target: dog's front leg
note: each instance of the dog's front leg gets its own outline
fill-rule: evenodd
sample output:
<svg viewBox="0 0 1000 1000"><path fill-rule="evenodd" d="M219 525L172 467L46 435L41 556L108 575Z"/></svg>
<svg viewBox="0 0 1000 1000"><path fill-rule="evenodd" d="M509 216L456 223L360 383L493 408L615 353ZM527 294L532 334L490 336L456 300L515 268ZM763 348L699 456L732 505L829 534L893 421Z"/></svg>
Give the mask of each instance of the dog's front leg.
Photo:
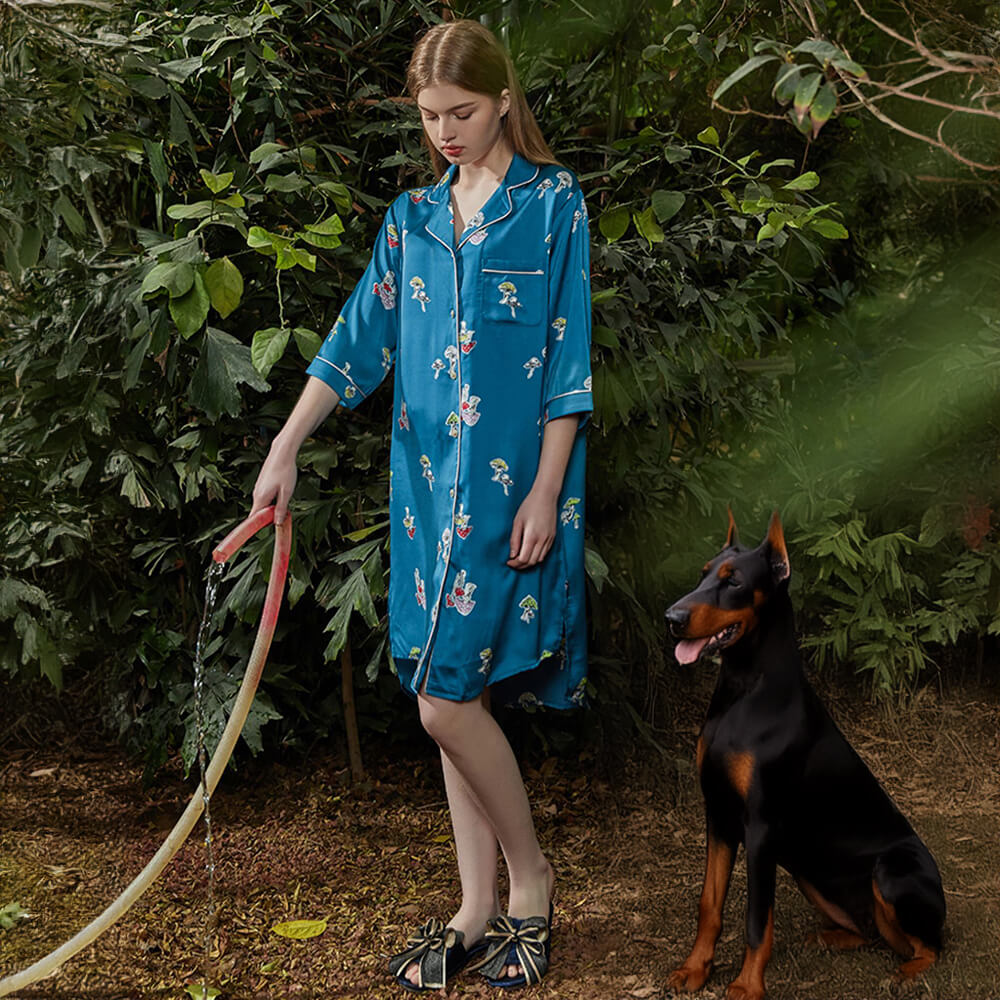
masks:
<svg viewBox="0 0 1000 1000"><path fill-rule="evenodd" d="M745 843L747 876L746 949L744 961L739 977L730 984L726 994L727 1000L762 1000L765 994L764 971L771 955L773 944L773 911L775 895L776 864L768 843L766 830L760 822L748 824Z"/></svg>
<svg viewBox="0 0 1000 1000"><path fill-rule="evenodd" d="M707 830L707 852L705 876L699 907L699 914L696 938L692 950L684 963L670 974L668 981L669 987L679 991L694 991L700 989L708 978L714 956L715 946L721 930L723 909L735 857L736 846L728 843L718 837L709 822Z"/></svg>

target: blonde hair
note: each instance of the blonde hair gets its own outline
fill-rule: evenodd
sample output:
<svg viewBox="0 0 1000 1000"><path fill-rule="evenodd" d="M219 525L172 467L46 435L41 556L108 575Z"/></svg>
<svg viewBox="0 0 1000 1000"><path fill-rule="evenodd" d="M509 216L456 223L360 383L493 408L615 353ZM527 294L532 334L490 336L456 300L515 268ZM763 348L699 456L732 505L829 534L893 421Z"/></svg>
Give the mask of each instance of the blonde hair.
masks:
<svg viewBox="0 0 1000 1000"><path fill-rule="evenodd" d="M546 142L528 105L510 58L503 46L491 32L477 21L461 19L435 25L416 44L407 71L407 89L415 101L422 89L433 85L449 84L499 100L504 89L509 91L509 110L501 119L502 130L513 150L534 164L554 164L558 162ZM424 141L429 151L435 175L439 179L450 164L436 148L425 130Z"/></svg>

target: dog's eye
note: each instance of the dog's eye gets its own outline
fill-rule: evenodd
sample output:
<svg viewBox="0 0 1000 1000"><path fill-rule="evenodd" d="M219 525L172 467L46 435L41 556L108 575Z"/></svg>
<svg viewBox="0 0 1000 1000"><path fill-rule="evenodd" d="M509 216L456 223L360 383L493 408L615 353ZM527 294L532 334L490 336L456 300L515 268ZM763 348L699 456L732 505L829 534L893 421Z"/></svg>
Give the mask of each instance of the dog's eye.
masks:
<svg viewBox="0 0 1000 1000"><path fill-rule="evenodd" d="M727 579L727 585L731 588L739 588L742 584L741 580L734 575L730 575Z"/></svg>

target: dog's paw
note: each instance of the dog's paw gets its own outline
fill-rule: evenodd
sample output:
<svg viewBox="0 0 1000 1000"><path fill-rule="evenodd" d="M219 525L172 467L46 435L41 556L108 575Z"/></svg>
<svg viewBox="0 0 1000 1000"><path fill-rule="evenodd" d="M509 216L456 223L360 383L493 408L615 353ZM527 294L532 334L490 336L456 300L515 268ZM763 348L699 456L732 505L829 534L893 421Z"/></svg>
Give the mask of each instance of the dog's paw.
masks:
<svg viewBox="0 0 1000 1000"><path fill-rule="evenodd" d="M765 993L763 985L757 986L745 982L738 979L730 984L726 993L726 1000L763 1000Z"/></svg>
<svg viewBox="0 0 1000 1000"><path fill-rule="evenodd" d="M667 982L668 987L677 992L693 992L699 990L708 979L712 963L686 963L669 974Z"/></svg>

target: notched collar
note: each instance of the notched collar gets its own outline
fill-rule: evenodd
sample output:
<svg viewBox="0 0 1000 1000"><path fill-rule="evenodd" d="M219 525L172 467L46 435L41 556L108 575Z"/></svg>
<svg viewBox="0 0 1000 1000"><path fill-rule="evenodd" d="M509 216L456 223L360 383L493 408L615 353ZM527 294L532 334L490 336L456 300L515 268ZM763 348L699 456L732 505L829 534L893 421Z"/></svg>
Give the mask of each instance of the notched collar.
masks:
<svg viewBox="0 0 1000 1000"><path fill-rule="evenodd" d="M532 182L538 175L540 168L515 152L502 181L481 209L484 219L479 225L464 232L456 248L453 235L453 217L451 209L450 187L457 171L457 165L452 164L433 188L429 189L426 195L426 201L435 207L426 226L427 231L450 249L459 249L474 232L479 232L510 215L513 205L514 191Z"/></svg>

